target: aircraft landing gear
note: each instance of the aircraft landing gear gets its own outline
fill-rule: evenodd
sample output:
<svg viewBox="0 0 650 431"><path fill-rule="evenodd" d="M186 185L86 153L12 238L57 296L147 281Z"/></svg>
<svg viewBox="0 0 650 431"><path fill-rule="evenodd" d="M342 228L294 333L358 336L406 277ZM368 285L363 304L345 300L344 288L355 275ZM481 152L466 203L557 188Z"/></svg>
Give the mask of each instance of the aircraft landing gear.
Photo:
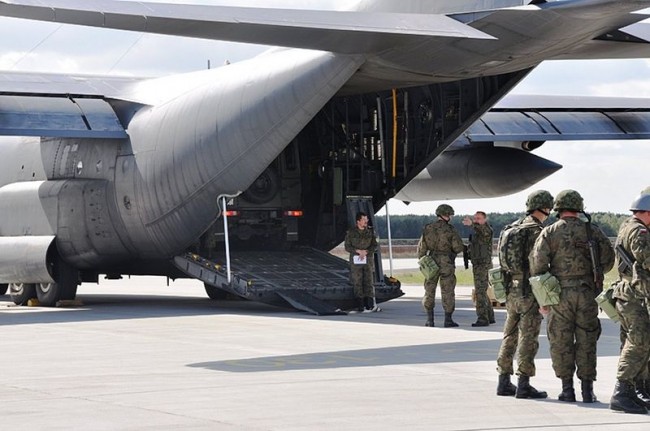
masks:
<svg viewBox="0 0 650 431"><path fill-rule="evenodd" d="M59 300L74 300L79 282L79 272L60 260L59 259L58 266L57 282L53 283L39 283L35 285L36 296L41 306L55 306Z"/></svg>
<svg viewBox="0 0 650 431"><path fill-rule="evenodd" d="M10 295L13 302L17 305L26 305L29 300L36 297L35 285L27 283L10 283L9 286Z"/></svg>

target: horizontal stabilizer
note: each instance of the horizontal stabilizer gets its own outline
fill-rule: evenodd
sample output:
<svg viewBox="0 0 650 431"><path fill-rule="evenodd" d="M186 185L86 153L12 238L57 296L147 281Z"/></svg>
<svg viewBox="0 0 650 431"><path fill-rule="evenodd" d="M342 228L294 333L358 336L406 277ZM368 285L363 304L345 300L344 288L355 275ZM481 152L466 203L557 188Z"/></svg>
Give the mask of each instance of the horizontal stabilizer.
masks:
<svg viewBox="0 0 650 431"><path fill-rule="evenodd" d="M348 54L374 53L403 44L415 43L433 38L458 38L493 39L493 37L444 15L363 12L357 11L326 11L198 5L170 4L103 0L89 2L85 0L17 0L13 1L0 1L0 15L10 17L160 34L329 51Z"/></svg>

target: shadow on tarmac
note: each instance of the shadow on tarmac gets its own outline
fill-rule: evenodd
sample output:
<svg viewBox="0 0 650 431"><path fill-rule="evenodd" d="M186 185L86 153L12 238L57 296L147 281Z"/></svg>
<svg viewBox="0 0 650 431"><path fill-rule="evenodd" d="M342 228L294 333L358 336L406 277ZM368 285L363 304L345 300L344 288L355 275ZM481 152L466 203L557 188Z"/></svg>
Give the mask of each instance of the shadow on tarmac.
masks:
<svg viewBox="0 0 650 431"><path fill-rule="evenodd" d="M355 350L313 353L296 355L264 357L189 364L188 367L201 368L216 371L220 371L244 373L250 372L307 370L358 367L370 367L396 365L406 365L457 362L470 362L495 360L495 352L499 350L500 340L477 340L471 341L431 344ZM540 348L539 358L546 357Z"/></svg>

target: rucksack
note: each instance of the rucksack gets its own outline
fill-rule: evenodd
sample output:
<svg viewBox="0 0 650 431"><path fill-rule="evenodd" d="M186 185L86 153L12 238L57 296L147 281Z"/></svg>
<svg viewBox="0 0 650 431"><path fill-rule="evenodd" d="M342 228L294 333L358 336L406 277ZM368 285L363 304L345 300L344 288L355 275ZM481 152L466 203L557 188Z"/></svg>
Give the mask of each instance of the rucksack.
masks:
<svg viewBox="0 0 650 431"><path fill-rule="evenodd" d="M498 248L498 254L500 265L503 270L513 274L520 274L525 273L528 269L528 252L532 245L528 242L533 240L534 229L541 230L540 226L534 221L524 222L524 218L504 227L499 237Z"/></svg>

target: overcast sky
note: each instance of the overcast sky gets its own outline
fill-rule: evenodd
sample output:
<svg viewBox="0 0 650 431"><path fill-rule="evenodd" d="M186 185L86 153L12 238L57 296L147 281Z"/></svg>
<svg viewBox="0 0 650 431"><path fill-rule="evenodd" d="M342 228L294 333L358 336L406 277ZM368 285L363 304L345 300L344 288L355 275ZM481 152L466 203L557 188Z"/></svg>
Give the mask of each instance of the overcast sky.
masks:
<svg viewBox="0 0 650 431"><path fill-rule="evenodd" d="M48 23L37 23L0 17L0 70L55 72L109 73L148 76L185 72L206 68L209 60L214 68L227 61L236 62L262 52L265 47L109 30L86 28ZM567 188L574 188L583 194L588 211L605 211L626 212L630 202L639 191L650 184L650 176L646 174L650 165L650 141L618 141L614 142L548 142L534 153L562 164L565 168L530 189L516 195L494 199L449 201L459 214L478 210L491 211L522 211L526 196L532 189L545 188L553 194ZM541 65L513 91L518 93L541 94L650 97L650 63L646 60L627 60L629 61L548 62ZM355 3L351 0L328 1L310 0L263 0L214 1L204 0L170 0L175 3L230 4L241 6L266 6L312 8L333 8ZM392 214L430 214L440 202L414 203L408 206L391 200L390 209Z"/></svg>

